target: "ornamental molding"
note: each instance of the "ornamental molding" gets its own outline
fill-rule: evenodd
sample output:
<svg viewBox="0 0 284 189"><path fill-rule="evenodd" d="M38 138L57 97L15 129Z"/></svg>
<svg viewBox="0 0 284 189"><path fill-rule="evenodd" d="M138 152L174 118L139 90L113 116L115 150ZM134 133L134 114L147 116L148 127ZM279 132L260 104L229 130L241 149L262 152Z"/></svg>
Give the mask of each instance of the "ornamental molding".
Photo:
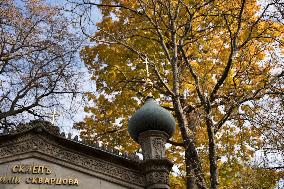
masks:
<svg viewBox="0 0 284 189"><path fill-rule="evenodd" d="M13 160L14 161L21 157L34 157L42 159L61 165L83 172L89 174L96 176L99 178L125 186L132 188L138 188L136 189L144 188L145 184L145 178L141 170L136 170L132 169L110 162L104 160L100 158L87 155L67 147L66 145L63 145L56 141L56 137L55 137L43 132L37 133L27 132L15 137L10 140L5 140L0 142L0 164ZM67 143L71 141L67 141Z"/></svg>

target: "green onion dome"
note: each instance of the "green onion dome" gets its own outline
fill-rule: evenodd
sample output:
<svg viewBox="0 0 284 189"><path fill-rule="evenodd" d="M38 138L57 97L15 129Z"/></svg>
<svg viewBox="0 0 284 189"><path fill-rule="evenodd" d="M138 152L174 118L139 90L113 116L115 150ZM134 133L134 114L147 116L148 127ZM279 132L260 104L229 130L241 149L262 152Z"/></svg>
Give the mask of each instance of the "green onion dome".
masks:
<svg viewBox="0 0 284 189"><path fill-rule="evenodd" d="M157 102L151 97L147 97L147 98L144 105L138 110L134 113L134 114L130 119L128 123L128 131L131 137L136 141L138 141L138 138L140 134L146 131L153 130L159 131L163 131L169 135L170 138L173 134L175 130L175 120L171 113L157 104Z"/></svg>

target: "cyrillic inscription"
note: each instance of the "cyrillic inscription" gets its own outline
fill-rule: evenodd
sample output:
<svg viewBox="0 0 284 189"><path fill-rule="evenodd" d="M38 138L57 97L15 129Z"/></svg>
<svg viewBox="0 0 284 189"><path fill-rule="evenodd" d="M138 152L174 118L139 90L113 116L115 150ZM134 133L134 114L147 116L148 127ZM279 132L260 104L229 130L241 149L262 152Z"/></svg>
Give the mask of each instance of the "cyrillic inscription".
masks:
<svg viewBox="0 0 284 189"><path fill-rule="evenodd" d="M0 176L0 184L20 184L20 180L21 181L19 177L7 176Z"/></svg>
<svg viewBox="0 0 284 189"><path fill-rule="evenodd" d="M55 185L79 185L79 183L78 179L74 178L76 179L58 178L54 178L38 177L30 177L26 179L26 184L38 184Z"/></svg>
<svg viewBox="0 0 284 189"><path fill-rule="evenodd" d="M33 184L54 185L61 185L78 186L79 182L78 178L50 178L46 176L52 174L52 171L49 166L43 165L32 165L16 164L11 167L11 170L12 174L24 174L43 175L41 176L34 176L26 178L23 179L26 184ZM0 176L0 184L20 184L22 180L22 178L18 176L17 176L3 175L5 176Z"/></svg>
<svg viewBox="0 0 284 189"><path fill-rule="evenodd" d="M32 174L44 174L48 175L51 174L51 170L46 166L40 165L14 165L12 168L12 172L15 173Z"/></svg>

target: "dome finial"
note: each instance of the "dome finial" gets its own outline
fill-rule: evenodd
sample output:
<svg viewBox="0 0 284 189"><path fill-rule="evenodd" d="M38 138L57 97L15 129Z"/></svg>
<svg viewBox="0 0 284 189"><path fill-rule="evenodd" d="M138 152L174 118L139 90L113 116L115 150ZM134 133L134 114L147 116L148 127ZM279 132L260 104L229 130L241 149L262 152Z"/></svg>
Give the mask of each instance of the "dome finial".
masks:
<svg viewBox="0 0 284 189"><path fill-rule="evenodd" d="M152 98L147 98L144 105L138 110L136 111L130 119L128 123L128 130L130 135L134 140L138 142L139 135L144 132L148 131L153 130L164 132L168 135L169 139L173 134L175 130L175 120L171 113L157 104L157 102Z"/></svg>
<svg viewBox="0 0 284 189"><path fill-rule="evenodd" d="M143 92L146 92L146 96L148 97L152 97L153 95L152 96L153 83L149 77L149 70L148 65L149 61L148 63L148 58L146 57L143 63L145 63L146 69L146 76L145 87L145 91Z"/></svg>

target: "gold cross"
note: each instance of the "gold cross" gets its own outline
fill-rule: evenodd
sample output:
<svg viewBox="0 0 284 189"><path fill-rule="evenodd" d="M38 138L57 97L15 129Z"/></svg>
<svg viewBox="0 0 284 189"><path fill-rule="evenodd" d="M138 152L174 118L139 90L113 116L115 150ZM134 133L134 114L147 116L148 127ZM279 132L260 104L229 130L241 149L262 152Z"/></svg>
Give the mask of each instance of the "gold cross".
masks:
<svg viewBox="0 0 284 189"><path fill-rule="evenodd" d="M146 60L142 63L145 63L146 67L146 77L145 88L145 92L148 92L147 96L152 97L152 91L151 93L153 86L153 84L149 77L149 72L148 63L149 63L147 58L144 59Z"/></svg>
<svg viewBox="0 0 284 189"><path fill-rule="evenodd" d="M54 126L55 122L55 118L61 115L56 112L56 108L53 109L52 118L52 123Z"/></svg>
<svg viewBox="0 0 284 189"><path fill-rule="evenodd" d="M145 63L146 67L146 81L147 81L149 77L149 73L148 64L149 63L147 58L144 59L146 60L142 63Z"/></svg>

